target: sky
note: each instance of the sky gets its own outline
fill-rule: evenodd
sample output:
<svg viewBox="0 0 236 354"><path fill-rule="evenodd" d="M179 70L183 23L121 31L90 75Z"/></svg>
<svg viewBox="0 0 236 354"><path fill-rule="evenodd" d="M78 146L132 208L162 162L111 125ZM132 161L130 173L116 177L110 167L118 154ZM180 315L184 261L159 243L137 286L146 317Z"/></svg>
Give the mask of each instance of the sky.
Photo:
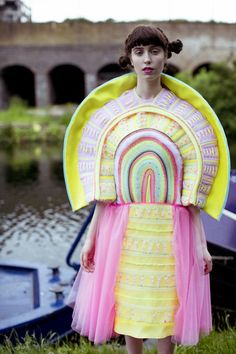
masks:
<svg viewBox="0 0 236 354"><path fill-rule="evenodd" d="M179 19L184 19L190 21L210 21L236 23L235 0L161 0L135 0L70 0L24 0L24 3L31 7L33 22L46 22L50 21L61 22L68 18L85 18L93 22L104 21L108 19L112 19L116 21L134 21L146 19L146 20L155 21Z"/></svg>

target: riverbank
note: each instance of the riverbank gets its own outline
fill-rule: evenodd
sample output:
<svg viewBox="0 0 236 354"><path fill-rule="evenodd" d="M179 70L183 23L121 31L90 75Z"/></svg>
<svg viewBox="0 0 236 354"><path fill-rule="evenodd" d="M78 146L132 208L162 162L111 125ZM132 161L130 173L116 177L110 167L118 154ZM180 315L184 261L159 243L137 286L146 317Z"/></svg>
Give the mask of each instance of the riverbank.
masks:
<svg viewBox="0 0 236 354"><path fill-rule="evenodd" d="M98 353L103 354L107 354L111 353L118 354L123 354L127 353L124 346L117 342L112 342L112 344L97 346L92 346L87 340L83 339L79 341L79 337L75 335L75 337L51 345L48 339L43 339L39 342L36 341L34 337L26 336L24 343L18 343L14 348L9 339L0 348L0 354L12 354L13 352L19 354L79 354L77 353L86 354L94 354ZM176 354L195 354L199 353L210 354L236 354L236 328L228 328L219 332L214 331L208 336L202 339L196 346L188 347L178 346L175 351ZM144 354L152 354L156 353L155 345L146 342L144 346Z"/></svg>
<svg viewBox="0 0 236 354"><path fill-rule="evenodd" d="M30 143L41 143L43 142L55 144L54 143L62 142L66 128L77 105L69 104L57 106L52 106L44 108L30 108L25 105L24 102L18 99L13 99L8 109L0 112L0 142L6 146Z"/></svg>

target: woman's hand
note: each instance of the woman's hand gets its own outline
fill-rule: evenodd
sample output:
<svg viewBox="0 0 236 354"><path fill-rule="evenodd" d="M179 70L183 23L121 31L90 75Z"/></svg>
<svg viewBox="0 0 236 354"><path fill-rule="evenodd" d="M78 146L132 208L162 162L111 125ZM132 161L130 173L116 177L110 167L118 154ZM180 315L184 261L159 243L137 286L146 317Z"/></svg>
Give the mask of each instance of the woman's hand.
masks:
<svg viewBox="0 0 236 354"><path fill-rule="evenodd" d="M85 242L84 246L82 248L80 255L80 262L82 269L88 272L93 272L94 270L94 258L95 244L94 240L91 239L87 239Z"/></svg>
<svg viewBox="0 0 236 354"><path fill-rule="evenodd" d="M211 272L213 267L212 260L212 258L205 245L203 248L203 259L205 264L204 269L204 273L205 275Z"/></svg>
<svg viewBox="0 0 236 354"><path fill-rule="evenodd" d="M82 269L88 272L93 272L95 266L94 261L94 257L96 238L96 231L98 226L99 218L100 218L105 206L105 203L99 202L97 202L93 217L90 224L86 240L84 245L82 248L80 255L80 262Z"/></svg>

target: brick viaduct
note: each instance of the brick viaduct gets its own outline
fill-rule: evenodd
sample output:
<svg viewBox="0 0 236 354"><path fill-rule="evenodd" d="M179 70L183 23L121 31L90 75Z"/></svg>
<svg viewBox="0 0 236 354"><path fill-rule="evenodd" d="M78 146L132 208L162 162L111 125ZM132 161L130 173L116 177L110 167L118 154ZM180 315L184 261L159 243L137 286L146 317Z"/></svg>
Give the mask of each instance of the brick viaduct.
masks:
<svg viewBox="0 0 236 354"><path fill-rule="evenodd" d="M138 23L134 22L129 23L103 22L94 23L86 20L74 20L61 23L0 23L0 108L6 107L12 95L17 95L28 101L29 105L43 106L68 102L74 102L78 103L95 87L106 80L121 74L117 61L118 57L122 54L122 48L123 42L127 35ZM157 22L141 21L147 24L151 23L163 28L171 41L179 37L184 42L184 51L179 55L173 55L169 62L168 72L172 74L184 70L197 71L202 67L207 67L212 63L223 61L231 64L236 58L236 24L189 22L183 21Z"/></svg>

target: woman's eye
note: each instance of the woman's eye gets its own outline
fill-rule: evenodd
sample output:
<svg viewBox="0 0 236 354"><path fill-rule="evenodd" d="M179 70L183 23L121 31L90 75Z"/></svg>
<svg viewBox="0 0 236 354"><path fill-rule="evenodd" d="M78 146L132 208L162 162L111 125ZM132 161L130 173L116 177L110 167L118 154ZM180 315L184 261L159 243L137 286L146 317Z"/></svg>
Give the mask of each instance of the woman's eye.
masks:
<svg viewBox="0 0 236 354"><path fill-rule="evenodd" d="M156 55L159 54L160 50L158 49L153 49L152 52L152 54Z"/></svg>
<svg viewBox="0 0 236 354"><path fill-rule="evenodd" d="M137 55L141 55L142 54L142 50L136 50L135 53Z"/></svg>

